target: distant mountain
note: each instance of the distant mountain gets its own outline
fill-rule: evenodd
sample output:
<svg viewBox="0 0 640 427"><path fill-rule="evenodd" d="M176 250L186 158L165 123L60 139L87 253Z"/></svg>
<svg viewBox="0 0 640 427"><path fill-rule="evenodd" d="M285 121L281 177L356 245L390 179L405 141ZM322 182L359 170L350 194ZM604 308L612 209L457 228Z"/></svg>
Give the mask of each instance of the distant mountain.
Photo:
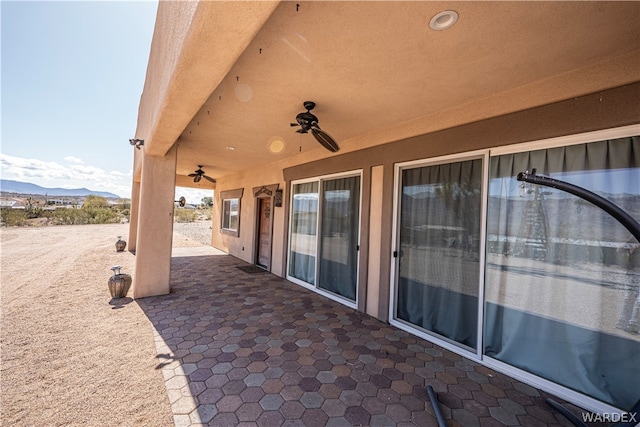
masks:
<svg viewBox="0 0 640 427"><path fill-rule="evenodd" d="M59 188L46 188L34 184L2 179L0 182L0 191L13 193L26 194L56 196L81 196L94 195L107 198L121 198L117 195L112 193L94 191L84 188L71 189Z"/></svg>

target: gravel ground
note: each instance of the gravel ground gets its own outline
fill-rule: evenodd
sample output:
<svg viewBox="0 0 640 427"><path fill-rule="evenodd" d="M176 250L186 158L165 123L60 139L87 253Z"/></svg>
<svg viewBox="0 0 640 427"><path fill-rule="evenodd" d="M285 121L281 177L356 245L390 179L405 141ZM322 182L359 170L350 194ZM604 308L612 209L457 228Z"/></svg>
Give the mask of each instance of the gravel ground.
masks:
<svg viewBox="0 0 640 427"><path fill-rule="evenodd" d="M212 230L211 221L197 221L199 222L185 223L174 223L174 239L180 239L187 238L204 245L211 245L211 238ZM175 241L173 246L176 246Z"/></svg>
<svg viewBox="0 0 640 427"><path fill-rule="evenodd" d="M0 229L1 268L0 379L0 426L173 426L173 418L158 360L150 322L136 302L129 298L111 300L107 285L111 265L123 265L122 273L134 273L135 257L129 252L116 253L114 244L118 236L128 236L128 224L28 227ZM174 247L200 246L210 240L210 222L204 223L176 224L174 231Z"/></svg>

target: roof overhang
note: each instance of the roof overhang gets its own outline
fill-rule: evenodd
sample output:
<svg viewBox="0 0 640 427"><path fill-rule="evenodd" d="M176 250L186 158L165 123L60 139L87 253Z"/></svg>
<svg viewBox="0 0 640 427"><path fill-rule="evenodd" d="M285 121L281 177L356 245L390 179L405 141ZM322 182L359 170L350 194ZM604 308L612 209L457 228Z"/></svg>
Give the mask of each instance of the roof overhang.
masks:
<svg viewBox="0 0 640 427"><path fill-rule="evenodd" d="M177 184L190 184L185 177L201 164L215 178L256 167L267 162L294 157L301 163L333 155L316 143L310 135L300 135L289 125L303 109L302 101L315 100L319 125L337 140L343 153L444 129L640 81L640 34L637 30L640 2L344 2L202 1L198 2L160 2L143 95L141 99L136 137L144 140L143 155L161 156L178 143ZM439 11L454 9L459 17L454 26L442 31L433 31L428 24ZM139 180L141 166L136 152L134 174ZM280 151L270 150L276 140Z"/></svg>

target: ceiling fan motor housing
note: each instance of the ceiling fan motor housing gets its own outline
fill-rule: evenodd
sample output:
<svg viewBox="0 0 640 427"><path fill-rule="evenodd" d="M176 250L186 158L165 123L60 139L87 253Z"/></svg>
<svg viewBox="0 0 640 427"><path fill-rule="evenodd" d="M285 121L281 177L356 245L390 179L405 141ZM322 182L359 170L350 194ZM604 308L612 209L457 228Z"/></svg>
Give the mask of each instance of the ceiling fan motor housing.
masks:
<svg viewBox="0 0 640 427"><path fill-rule="evenodd" d="M325 132L321 130L318 124L318 120L316 116L310 112L317 105L312 101L305 101L303 104L307 111L300 113L296 116L296 123L291 123L291 126L299 125L300 129L295 132L302 133L307 133L311 132L316 140L328 150L332 152L336 152L340 150L339 146L332 137Z"/></svg>
<svg viewBox="0 0 640 427"><path fill-rule="evenodd" d="M296 121L301 127L301 133L306 133L312 128L313 124L317 125L318 121L316 116L307 111L299 114L296 117Z"/></svg>
<svg viewBox="0 0 640 427"><path fill-rule="evenodd" d="M203 177L207 180L215 184L216 180L206 175L204 170L202 170L203 165L198 165L198 169L194 171L194 173L188 175L189 177L193 177L194 178L194 182L200 182Z"/></svg>

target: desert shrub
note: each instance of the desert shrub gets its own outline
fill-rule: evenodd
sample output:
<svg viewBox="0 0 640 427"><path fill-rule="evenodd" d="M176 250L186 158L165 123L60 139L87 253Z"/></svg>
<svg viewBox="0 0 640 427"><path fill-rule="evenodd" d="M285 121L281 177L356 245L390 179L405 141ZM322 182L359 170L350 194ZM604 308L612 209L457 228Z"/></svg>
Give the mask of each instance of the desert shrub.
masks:
<svg viewBox="0 0 640 427"><path fill-rule="evenodd" d="M60 208L50 212L46 214L50 219L50 224L55 225L78 225L87 224L86 212L80 209L68 208Z"/></svg>
<svg viewBox="0 0 640 427"><path fill-rule="evenodd" d="M3 226L23 226L27 224L27 218L25 210L21 209L1 208L0 211L0 221Z"/></svg>
<svg viewBox="0 0 640 427"><path fill-rule="evenodd" d="M97 224L116 223L120 222L120 215L108 208L89 208L85 209L84 207L80 210L84 213L85 224Z"/></svg>
<svg viewBox="0 0 640 427"><path fill-rule="evenodd" d="M107 199L103 197L94 195L87 195L81 209L100 209L109 208L109 203Z"/></svg>
<svg viewBox="0 0 640 427"><path fill-rule="evenodd" d="M84 224L97 224L116 223L120 222L121 216L114 210L110 208L108 200L103 197L92 195L86 197L81 209L84 222Z"/></svg>
<svg viewBox="0 0 640 427"><path fill-rule="evenodd" d="M175 207L174 210L174 221L180 223L195 222L198 217L198 212L193 209L187 209Z"/></svg>
<svg viewBox="0 0 640 427"><path fill-rule="evenodd" d="M0 212L1 218L0 225L5 226L22 226L49 225L74 225L95 224L118 223L129 216L129 211L130 203L123 201L122 205L116 205L112 208L105 198L97 196L87 196L81 209L73 208L64 208L60 207L51 210L41 207L46 204L28 197L25 209L0 208Z"/></svg>
<svg viewBox="0 0 640 427"><path fill-rule="evenodd" d="M111 206L111 209L116 212L123 217L129 219L130 215L130 213L131 203L129 199L119 199L117 203Z"/></svg>
<svg viewBox="0 0 640 427"><path fill-rule="evenodd" d="M118 203L113 207L120 211L127 210L129 210L131 206L131 202L130 199L120 199L119 198Z"/></svg>
<svg viewBox="0 0 640 427"><path fill-rule="evenodd" d="M205 220L210 221L212 217L212 213L213 209L212 207L206 207L208 208L204 208L198 209L199 218L202 220L204 219Z"/></svg>

